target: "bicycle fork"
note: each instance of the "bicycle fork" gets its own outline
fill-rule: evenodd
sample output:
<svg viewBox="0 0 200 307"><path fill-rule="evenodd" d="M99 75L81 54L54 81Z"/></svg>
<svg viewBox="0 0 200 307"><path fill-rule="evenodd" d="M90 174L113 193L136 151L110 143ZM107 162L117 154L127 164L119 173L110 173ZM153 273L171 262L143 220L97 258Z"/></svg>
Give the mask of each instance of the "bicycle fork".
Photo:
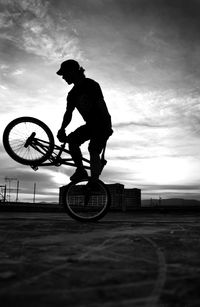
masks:
<svg viewBox="0 0 200 307"><path fill-rule="evenodd" d="M55 165L57 166L61 165L61 162L59 162L61 155L64 150L66 143L67 142L63 143L60 147L60 148L59 152L54 160Z"/></svg>

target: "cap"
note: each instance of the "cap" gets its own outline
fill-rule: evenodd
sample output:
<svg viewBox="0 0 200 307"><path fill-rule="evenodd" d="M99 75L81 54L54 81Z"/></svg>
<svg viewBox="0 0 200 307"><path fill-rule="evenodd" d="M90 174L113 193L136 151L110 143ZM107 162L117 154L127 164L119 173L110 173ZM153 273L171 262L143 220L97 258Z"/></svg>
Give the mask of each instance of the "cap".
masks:
<svg viewBox="0 0 200 307"><path fill-rule="evenodd" d="M71 71L78 71L80 68L80 66L78 62L72 59L68 59L70 60L67 60L62 63L61 64L60 68L57 72L58 75L63 75L64 72Z"/></svg>

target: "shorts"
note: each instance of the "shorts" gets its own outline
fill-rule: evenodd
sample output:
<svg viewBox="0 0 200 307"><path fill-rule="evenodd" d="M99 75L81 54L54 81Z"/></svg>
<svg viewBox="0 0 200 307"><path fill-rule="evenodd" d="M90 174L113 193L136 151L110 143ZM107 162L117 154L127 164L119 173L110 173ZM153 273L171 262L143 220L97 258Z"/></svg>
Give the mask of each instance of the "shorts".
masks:
<svg viewBox="0 0 200 307"><path fill-rule="evenodd" d="M79 146L85 142L89 140L90 140L88 148L89 152L97 152L100 154L103 149L106 145L107 139L111 136L113 132L111 128L107 129L108 130L102 129L96 129L87 125L83 125L78 128L73 132L68 135L67 140L68 138L68 143L75 144Z"/></svg>

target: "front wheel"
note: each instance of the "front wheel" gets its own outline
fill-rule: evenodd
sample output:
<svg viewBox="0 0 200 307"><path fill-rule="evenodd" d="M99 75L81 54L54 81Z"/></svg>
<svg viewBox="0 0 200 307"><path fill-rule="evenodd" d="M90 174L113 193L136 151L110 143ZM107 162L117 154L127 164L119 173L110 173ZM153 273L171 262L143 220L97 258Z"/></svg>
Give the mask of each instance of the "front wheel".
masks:
<svg viewBox="0 0 200 307"><path fill-rule="evenodd" d="M48 126L41 121L35 118L31 117L20 117L10 122L5 129L3 135L3 144L5 149L10 156L12 158L19 163L27 165L38 165L48 159L53 151L54 147L54 138L52 133Z"/></svg>
<svg viewBox="0 0 200 307"><path fill-rule="evenodd" d="M109 191L106 185L100 180L93 182L90 178L80 181L72 182L64 188L63 197L63 204L66 212L73 218L79 221L84 222L93 222L98 220L102 218L108 211L111 203L111 199Z"/></svg>

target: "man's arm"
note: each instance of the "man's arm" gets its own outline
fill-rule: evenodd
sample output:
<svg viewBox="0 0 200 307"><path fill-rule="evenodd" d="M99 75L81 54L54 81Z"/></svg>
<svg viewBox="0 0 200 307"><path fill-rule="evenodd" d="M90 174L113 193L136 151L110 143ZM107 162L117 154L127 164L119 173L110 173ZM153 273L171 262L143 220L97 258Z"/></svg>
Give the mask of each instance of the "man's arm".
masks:
<svg viewBox="0 0 200 307"><path fill-rule="evenodd" d="M69 124L71 121L72 117L73 109L69 107L67 107L66 111L63 117L63 121L62 122L61 127L58 132L57 135L58 140L61 142L66 142L66 138L65 129Z"/></svg>
<svg viewBox="0 0 200 307"><path fill-rule="evenodd" d="M72 113L73 111L68 108L67 109L63 117L62 125L61 126L60 130L64 130L69 124L71 121L72 117Z"/></svg>

